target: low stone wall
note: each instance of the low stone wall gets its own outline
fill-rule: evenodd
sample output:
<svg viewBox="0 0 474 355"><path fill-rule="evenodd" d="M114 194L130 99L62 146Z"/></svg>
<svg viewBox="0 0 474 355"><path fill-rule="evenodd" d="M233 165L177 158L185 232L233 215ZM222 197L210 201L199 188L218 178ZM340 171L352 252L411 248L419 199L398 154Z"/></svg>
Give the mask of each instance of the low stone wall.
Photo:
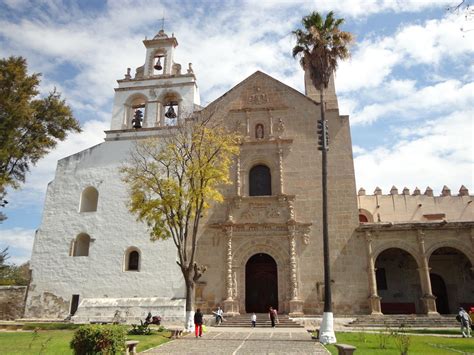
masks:
<svg viewBox="0 0 474 355"><path fill-rule="evenodd" d="M183 324L185 320L185 299L175 299L164 297L156 297L140 298L84 298L80 303L77 311L72 318L73 323L107 322L132 323L138 323L146 317L149 311L154 315L159 315L162 319L162 324Z"/></svg>
<svg viewBox="0 0 474 355"><path fill-rule="evenodd" d="M12 320L23 317L23 315L25 304L25 297L27 289L27 286L0 286L0 320Z"/></svg>

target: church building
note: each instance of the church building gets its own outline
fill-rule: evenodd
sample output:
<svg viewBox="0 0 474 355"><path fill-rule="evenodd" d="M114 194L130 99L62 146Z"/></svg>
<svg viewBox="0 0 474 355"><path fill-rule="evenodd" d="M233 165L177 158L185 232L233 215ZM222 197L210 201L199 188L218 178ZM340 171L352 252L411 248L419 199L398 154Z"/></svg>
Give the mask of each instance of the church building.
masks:
<svg viewBox="0 0 474 355"><path fill-rule="evenodd" d="M211 113L241 134L240 152L229 172L233 183L222 188L224 202L212 208L201 224L197 254L198 263L208 267L195 288L195 305L208 313L220 304L227 315L267 311L269 305L293 317L322 314L324 301L322 222L321 156L318 146L317 122L320 118L319 94L305 73L305 95L262 72L257 71L205 107L201 107L197 81L191 63L184 68L173 60L178 41L161 30L154 38L143 41L146 49L145 63L132 74L130 68L116 88L111 123L104 142L58 161L55 179L48 186L42 222L36 234L31 261L32 279L28 290L25 318L71 318L76 322L109 321L116 317L135 322L151 311L170 321L185 321L185 286L176 259L176 250L172 240L151 242L145 225L128 211L129 195L119 171L137 140L146 137L167 137L187 117L196 112ZM393 188L386 195L378 188L369 196L363 188L356 190L349 117L340 113L333 79L327 91L326 116L330 138L328 156L328 218L333 310L335 315L428 314L453 313L459 305L474 306L474 198L464 186L453 193L445 186L439 197L429 187L425 191Z"/></svg>

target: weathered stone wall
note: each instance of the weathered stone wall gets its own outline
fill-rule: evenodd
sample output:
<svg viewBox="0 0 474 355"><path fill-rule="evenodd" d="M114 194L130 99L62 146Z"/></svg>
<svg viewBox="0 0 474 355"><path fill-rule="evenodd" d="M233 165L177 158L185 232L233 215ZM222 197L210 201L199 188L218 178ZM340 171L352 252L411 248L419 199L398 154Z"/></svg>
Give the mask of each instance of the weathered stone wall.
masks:
<svg viewBox="0 0 474 355"><path fill-rule="evenodd" d="M108 298L159 297L184 298L184 288L180 271L176 263L176 251L172 240L151 242L145 225L136 221L134 216L129 213L127 188L120 178L119 168L128 155L132 143L128 141L108 141L59 161L54 181L48 187L42 223L35 237L31 261L32 275L25 316L29 318L55 318L64 319L70 314L72 295L79 295L79 303L85 298ZM79 204L82 191L89 186L93 186L99 192L97 211L91 212L79 212ZM71 256L71 246L74 240L81 233L87 233L91 239L88 256ZM125 253L131 246L140 252L140 271L125 271Z"/></svg>
<svg viewBox="0 0 474 355"><path fill-rule="evenodd" d="M224 190L226 202L211 211L208 224L232 223L232 288L241 312L245 312L245 265L250 257L258 253L267 253L277 262L279 311L290 312L290 301L293 297L292 260L291 244L293 227L296 265L296 293L304 312L310 314L321 313L323 308L323 277L321 179L321 155L317 148L316 121L320 116L319 106L299 93L262 73L256 73L227 93L209 108L226 119L230 127L238 127L244 138L239 161L232 170L233 183ZM327 113L331 142L328 173L330 241L335 313L359 313L367 311L367 281L364 249L353 234L357 224L357 206L350 134L348 118L339 115L337 110L332 110ZM228 274L227 263L228 237L225 231L228 225L220 229L207 228L199 241L199 260L209 267L203 276L200 297L207 310L225 302L227 295ZM272 196L249 197L249 170L256 164L264 164L270 168L272 179ZM263 124L265 135L262 140L257 137L255 129L258 124ZM280 121L285 128L280 132Z"/></svg>
<svg viewBox="0 0 474 355"><path fill-rule="evenodd" d="M25 295L27 290L27 286L0 286L0 320L12 320L23 317L23 315L25 304Z"/></svg>
<svg viewBox="0 0 474 355"><path fill-rule="evenodd" d="M413 222L446 221L453 222L470 221L474 221L474 196L469 196L467 190L461 189L459 196L452 196L447 194L440 196L433 196L432 191L427 195L418 193L412 196L406 189L404 194L399 194L397 189L392 189L392 193L387 195L378 194L370 195L365 195L364 191L359 190L358 205L361 214L367 217L368 222Z"/></svg>

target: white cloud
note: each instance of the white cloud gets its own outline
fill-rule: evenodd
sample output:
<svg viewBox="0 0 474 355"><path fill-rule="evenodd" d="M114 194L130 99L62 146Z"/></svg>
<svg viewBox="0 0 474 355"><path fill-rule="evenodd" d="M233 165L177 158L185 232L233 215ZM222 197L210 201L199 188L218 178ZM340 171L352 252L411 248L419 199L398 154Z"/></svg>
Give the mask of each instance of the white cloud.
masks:
<svg viewBox="0 0 474 355"><path fill-rule="evenodd" d="M402 27L395 37L395 45L394 50L403 53L405 58L409 60L409 64L413 63L417 64L421 63L426 64L438 64L441 58L445 56L453 58L474 52L474 47L469 39L464 37L460 29L465 21L463 14L453 14L441 19L428 21L422 25L411 25Z"/></svg>
<svg viewBox="0 0 474 355"><path fill-rule="evenodd" d="M6 262L12 264L20 265L24 263L30 259L31 253L35 232L36 231L31 229L17 228L11 228L13 229L0 230L0 250L2 250L6 247L8 247L9 251L8 253L10 257Z"/></svg>
<svg viewBox="0 0 474 355"><path fill-rule="evenodd" d="M387 194L393 183L398 184L400 189L406 186L412 190L417 186L422 190L429 186L439 193L444 185L450 187L453 194L457 194L462 183L472 191L474 178L474 153L472 139L474 132L474 124L472 120L473 111L459 111L445 117L440 117L427 124L413 127L411 135L403 134L399 143L392 147L381 147L358 154L355 158L355 167L358 186L370 191L379 185Z"/></svg>
<svg viewBox="0 0 474 355"><path fill-rule="evenodd" d="M377 90L397 68L418 65L428 65L433 66L429 70L435 73L439 68L440 60L449 59L459 62L465 60L469 61L474 49L472 42L469 38L465 38L460 30L461 25L465 20L462 14L451 14L441 19L427 21L422 24L401 24L399 30L392 36L370 38L357 43L352 49L352 57L349 61L341 62L336 77L338 91L342 93L373 88ZM465 79L471 81L472 76Z"/></svg>
<svg viewBox="0 0 474 355"><path fill-rule="evenodd" d="M376 93L383 101L364 106L362 110L353 112L351 122L354 124L369 124L385 116L398 115L399 121L406 120L413 120L422 116L431 115L441 112L451 112L455 110L469 109L474 101L474 82L463 84L456 80L450 80L430 86L426 86L415 92L411 84L407 84L409 89L405 93L403 97L403 91L397 91L398 97L389 95L393 88L393 83L389 83L387 88L382 87Z"/></svg>
<svg viewBox="0 0 474 355"><path fill-rule="evenodd" d="M247 0L246 3L258 9L263 9L267 10L277 8L285 8L297 6L304 12L312 11L316 10L322 12L334 11L337 15L347 17L362 19L375 14L389 12L399 13L402 12L417 12L428 8L432 8L441 6L452 5L452 1L448 0L405 0L401 1L391 0L384 0L380 1L374 0L341 0L337 1L331 0L318 0L317 2L305 0L294 1L284 0L265 0L256 2L251 0Z"/></svg>
<svg viewBox="0 0 474 355"><path fill-rule="evenodd" d="M349 61L341 62L336 75L336 80L338 91L342 92L353 91L363 88L371 88L379 86L392 72L395 65L401 61L402 57L387 45L388 40L383 40L376 43L368 41L363 42L358 45Z"/></svg>

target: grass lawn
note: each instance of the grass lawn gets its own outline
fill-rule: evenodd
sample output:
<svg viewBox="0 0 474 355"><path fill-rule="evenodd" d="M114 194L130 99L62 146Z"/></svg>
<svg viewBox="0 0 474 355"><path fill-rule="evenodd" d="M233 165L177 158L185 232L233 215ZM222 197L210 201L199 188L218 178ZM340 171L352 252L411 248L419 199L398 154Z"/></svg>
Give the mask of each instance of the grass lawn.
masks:
<svg viewBox="0 0 474 355"><path fill-rule="evenodd" d="M408 355L417 354L422 355L431 354L435 355L448 354L474 354L474 338L451 338L431 336L423 336L414 335L409 336L410 340L408 351ZM357 349L355 354L364 354L400 355L400 351L396 344L395 337L388 334L358 333L346 332L336 332L337 343L354 345ZM328 345L327 348L332 354L338 354L337 348L333 345ZM380 345L385 342L385 349L381 349Z"/></svg>
<svg viewBox="0 0 474 355"><path fill-rule="evenodd" d="M0 332L0 353L5 355L16 354L36 354L72 354L72 350L68 347L73 336L74 330L41 330L36 333L32 332ZM140 342L138 345L138 351L142 351L159 345L169 340L167 337L171 334L166 332L154 333L151 335L142 336L132 335L127 336L127 340L136 340Z"/></svg>

